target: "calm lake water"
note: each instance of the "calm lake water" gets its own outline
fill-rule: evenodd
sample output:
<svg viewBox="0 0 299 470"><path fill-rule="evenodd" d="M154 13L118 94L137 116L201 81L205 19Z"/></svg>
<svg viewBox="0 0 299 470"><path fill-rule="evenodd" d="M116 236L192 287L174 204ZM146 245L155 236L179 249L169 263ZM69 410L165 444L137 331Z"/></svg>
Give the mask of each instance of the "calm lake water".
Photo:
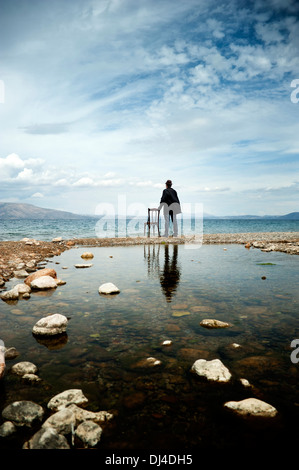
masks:
<svg viewBox="0 0 299 470"><path fill-rule="evenodd" d="M105 429L100 444L101 449L203 449L210 445L227 450L239 444L252 448L259 444L280 445L298 445L297 423L299 416L298 382L299 365L291 362L291 341L299 336L298 306L299 302L298 282L299 278L298 257L275 252L267 253L237 245L205 245L195 250L187 250L183 245L163 245L157 246L144 246L88 248L94 255L92 268L76 269L73 264L86 262L80 258L86 247L75 248L49 260L47 266L56 269L58 276L67 283L50 292L32 294L31 298L11 304L1 301L0 308L1 337L7 347L15 346L21 355L7 363L6 375L0 384L0 410L12 401L24 399L33 400L46 408L49 398L68 388L81 388L89 400L87 409L112 411L116 416ZM276 406L280 418L273 424L258 427L230 415L223 407L225 401L242 399L254 396ZM230 384L213 384L204 382L190 372L191 365L199 358L210 359L219 358L231 371L233 378ZM59 312L69 318L67 333L57 341L38 340L31 334L33 326L42 316ZM36 364L42 383L30 386L8 371L18 361L30 361ZM203 318L214 318L232 323L231 328L208 330L199 325ZM120 288L120 294L108 297L99 295L98 288L104 282L112 282ZM21 438L0 441L0 448L23 446ZM149 368L143 362L148 356L161 360L161 365ZM246 378L253 387L247 389L240 382L239 378ZM163 340L172 340L172 346L162 346ZM13 280L6 284L8 288L21 281ZM242 347L234 349L232 343L238 343Z"/></svg>
<svg viewBox="0 0 299 470"><path fill-rule="evenodd" d="M134 218L121 219L115 218L104 219L90 218L75 220L42 220L28 219L0 220L0 240L19 240L25 237L34 238L39 240L50 241L56 237L61 236L65 239L78 238L88 238L135 237L144 235L144 222L146 222L146 217L132 217ZM237 233L260 232L299 232L299 220L267 219L192 219L181 216L178 216L178 227L179 235L191 235L203 233ZM161 220L161 231L164 231L164 219L162 215ZM172 228L170 223L170 235Z"/></svg>

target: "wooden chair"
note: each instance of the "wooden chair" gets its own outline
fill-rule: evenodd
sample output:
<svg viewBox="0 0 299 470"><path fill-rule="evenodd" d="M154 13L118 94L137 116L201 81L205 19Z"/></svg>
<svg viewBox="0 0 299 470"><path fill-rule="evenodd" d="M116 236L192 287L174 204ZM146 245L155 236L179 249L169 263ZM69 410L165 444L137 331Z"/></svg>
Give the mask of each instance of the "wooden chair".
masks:
<svg viewBox="0 0 299 470"><path fill-rule="evenodd" d="M145 236L146 226L148 227L148 233L150 234L151 227L153 228L153 232L155 235L155 227L157 227L158 233L159 238L160 236L159 220L160 214L160 209L152 208L153 209L148 208L148 218L147 222L144 223L144 234Z"/></svg>

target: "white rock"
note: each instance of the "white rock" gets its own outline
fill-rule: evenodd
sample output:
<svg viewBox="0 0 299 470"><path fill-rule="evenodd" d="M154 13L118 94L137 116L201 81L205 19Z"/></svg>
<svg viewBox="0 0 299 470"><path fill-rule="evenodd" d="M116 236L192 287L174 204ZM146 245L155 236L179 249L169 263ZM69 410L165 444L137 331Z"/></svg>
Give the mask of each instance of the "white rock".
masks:
<svg viewBox="0 0 299 470"><path fill-rule="evenodd" d="M34 326L32 332L37 335L55 335L60 334L65 332L68 323L68 319L64 315L58 314L54 314L49 316L41 318Z"/></svg>
<svg viewBox="0 0 299 470"><path fill-rule="evenodd" d="M170 340L167 340L163 341L162 345L164 346L168 346L172 345L172 341Z"/></svg>
<svg viewBox="0 0 299 470"><path fill-rule="evenodd" d="M62 241L62 237L61 236L59 237L54 238L53 237L52 242L58 242Z"/></svg>
<svg viewBox="0 0 299 470"><path fill-rule="evenodd" d="M52 415L43 423L42 428L53 428L59 434L63 434L63 435L71 433L74 428L76 424L76 420L75 415L69 408L64 408Z"/></svg>
<svg viewBox="0 0 299 470"><path fill-rule="evenodd" d="M19 278L24 278L28 277L28 272L26 270L22 269L21 270L17 270L13 272L14 276L14 277Z"/></svg>
<svg viewBox="0 0 299 470"><path fill-rule="evenodd" d="M215 319L203 319L200 323L201 326L207 328L225 328L230 326L230 324L225 322L220 321Z"/></svg>
<svg viewBox="0 0 299 470"><path fill-rule="evenodd" d="M10 421L5 421L0 427L0 437L7 437L16 432L16 428L14 424Z"/></svg>
<svg viewBox="0 0 299 470"><path fill-rule="evenodd" d="M268 418L274 418L277 414L277 410L271 405L265 402L255 398L250 398L239 401L230 401L225 403L224 406L239 415L244 416L248 416Z"/></svg>
<svg viewBox="0 0 299 470"><path fill-rule="evenodd" d="M241 384L245 387L251 387L251 386L250 382L246 379L244 378L240 378L240 380Z"/></svg>
<svg viewBox="0 0 299 470"><path fill-rule="evenodd" d="M69 405L67 409L69 409L75 416L76 421L76 425L78 425L84 421L90 420L95 422L98 423L105 422L110 420L113 418L113 414L109 413L110 412L104 411L94 412L86 410L74 404L70 405Z"/></svg>
<svg viewBox="0 0 299 470"><path fill-rule="evenodd" d="M215 359L210 361L203 359L199 359L192 365L191 371L196 373L198 375L206 378L211 381L222 382L228 382L231 378L231 374L227 368L223 364L219 359Z"/></svg>
<svg viewBox="0 0 299 470"><path fill-rule="evenodd" d="M53 277L49 276L42 276L42 277L35 279L32 281L31 281L30 285L32 289L43 290L55 288L57 287L57 285L56 281Z"/></svg>
<svg viewBox="0 0 299 470"><path fill-rule="evenodd" d="M76 430L76 436L87 446L93 447L97 445L101 438L102 430L102 428L97 424L91 421L85 421L79 425Z"/></svg>
<svg viewBox="0 0 299 470"><path fill-rule="evenodd" d="M27 373L25 374L24 374L22 378L28 382L32 383L39 382L42 380L35 374L31 373Z"/></svg>
<svg viewBox="0 0 299 470"><path fill-rule="evenodd" d="M23 361L15 364L12 366L11 371L15 374L23 376L26 374L35 374L37 371L37 367L36 365L32 363L27 361Z"/></svg>
<svg viewBox="0 0 299 470"><path fill-rule="evenodd" d="M120 292L120 290L112 283L110 282L102 284L99 288L99 293L102 294L115 294Z"/></svg>
<svg viewBox="0 0 299 470"><path fill-rule="evenodd" d="M17 290L20 295L22 295L26 293L30 293L31 291L31 290L30 286L29 286L24 283L20 284L18 284L13 288Z"/></svg>
<svg viewBox="0 0 299 470"><path fill-rule="evenodd" d="M51 427L46 428L42 428L34 434L30 440L24 443L22 449L71 449L67 441L66 437L61 434L59 434Z"/></svg>
<svg viewBox="0 0 299 470"><path fill-rule="evenodd" d="M70 389L65 391L58 394L51 399L47 405L50 409L58 411L72 404L81 405L82 405L88 402L88 400L80 389Z"/></svg>
<svg viewBox="0 0 299 470"><path fill-rule="evenodd" d="M2 300L7 301L14 300L18 300L20 295L17 288L13 288L1 294L1 296L0 296Z"/></svg>

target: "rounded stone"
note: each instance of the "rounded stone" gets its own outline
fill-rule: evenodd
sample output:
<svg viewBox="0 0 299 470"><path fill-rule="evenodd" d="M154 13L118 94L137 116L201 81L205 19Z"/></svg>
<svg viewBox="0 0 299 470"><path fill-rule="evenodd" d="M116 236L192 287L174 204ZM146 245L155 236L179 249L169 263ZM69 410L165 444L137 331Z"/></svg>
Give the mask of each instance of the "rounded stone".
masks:
<svg viewBox="0 0 299 470"><path fill-rule="evenodd" d="M99 288L99 293L102 294L108 295L111 294L116 294L120 292L120 290L112 283L110 282L102 284Z"/></svg>
<svg viewBox="0 0 299 470"><path fill-rule="evenodd" d="M51 409L54 410L58 411L72 404L81 405L85 405L88 401L88 400L80 389L69 389L54 396L49 402L47 406Z"/></svg>
<svg viewBox="0 0 299 470"><path fill-rule="evenodd" d="M45 412L41 406L30 401L16 401L6 407L2 412L2 417L7 420L13 422L16 426L21 427L25 426L30 427L37 421L41 421Z"/></svg>
<svg viewBox="0 0 299 470"><path fill-rule="evenodd" d="M34 335L38 335L51 336L61 334L65 332L68 323L68 319L64 315L58 314L54 314L41 319L35 324L32 331Z"/></svg>
<svg viewBox="0 0 299 470"><path fill-rule="evenodd" d="M207 328L212 328L210 329L217 328L226 328L230 326L230 324L226 322L223 322L219 320L213 319L203 319L200 323L201 326Z"/></svg>
<svg viewBox="0 0 299 470"><path fill-rule="evenodd" d="M15 374L23 376L26 374L35 374L37 371L37 367L36 365L32 363L27 361L23 361L15 364L12 366L11 371Z"/></svg>
<svg viewBox="0 0 299 470"><path fill-rule="evenodd" d="M87 446L93 447L97 445L100 440L102 432L102 428L97 424L91 421L85 421L79 425L76 430L76 436Z"/></svg>
<svg viewBox="0 0 299 470"><path fill-rule="evenodd" d="M41 428L23 447L23 449L71 449L66 439L63 435L57 433L55 429L48 427L50 428Z"/></svg>

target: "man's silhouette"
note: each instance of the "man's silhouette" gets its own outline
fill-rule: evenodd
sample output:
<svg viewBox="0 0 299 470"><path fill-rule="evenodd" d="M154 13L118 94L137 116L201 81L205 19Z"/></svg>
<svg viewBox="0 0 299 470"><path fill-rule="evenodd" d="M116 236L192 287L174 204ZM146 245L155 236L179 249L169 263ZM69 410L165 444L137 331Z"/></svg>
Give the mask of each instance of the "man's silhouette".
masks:
<svg viewBox="0 0 299 470"><path fill-rule="evenodd" d="M169 219L171 218L173 225L173 236L178 237L178 229L176 215L182 212L181 211L180 202L176 191L172 187L172 181L167 179L166 183L166 187L163 191L160 203L159 209L164 208L165 232L163 236L168 237L169 235Z"/></svg>

